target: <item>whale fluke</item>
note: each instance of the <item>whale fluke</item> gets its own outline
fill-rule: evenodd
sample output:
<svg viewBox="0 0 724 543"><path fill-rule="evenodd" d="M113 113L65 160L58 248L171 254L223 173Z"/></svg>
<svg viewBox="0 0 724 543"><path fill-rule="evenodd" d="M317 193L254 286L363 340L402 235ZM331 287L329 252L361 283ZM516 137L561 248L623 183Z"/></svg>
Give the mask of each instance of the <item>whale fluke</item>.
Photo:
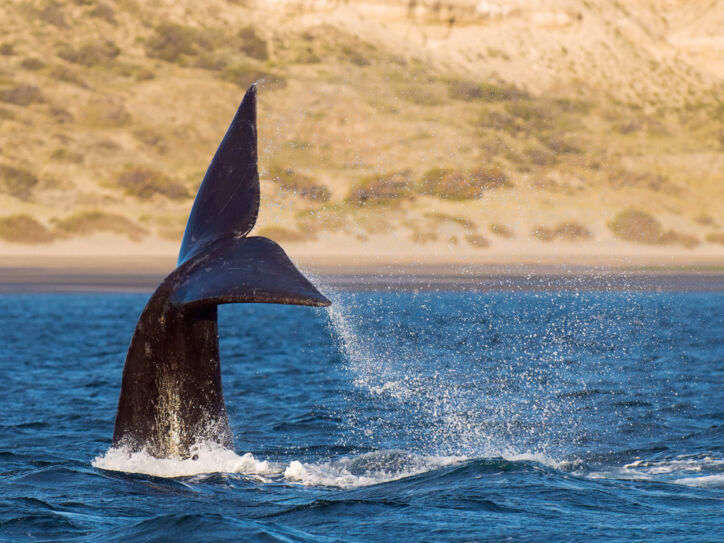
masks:
<svg viewBox="0 0 724 543"><path fill-rule="evenodd" d="M217 317L217 305L229 303L269 303L326 306L331 304L297 269L279 245L265 237L246 237L253 227L258 214L260 190L257 164L256 89L253 85L247 92L207 171L192 208L179 255L178 266L153 293L139 319L126 357L112 446L124 446L133 451L144 450L157 457L187 457L195 442L205 441L231 448L232 442L221 385Z"/></svg>
<svg viewBox="0 0 724 543"><path fill-rule="evenodd" d="M256 99L256 86L252 85L245 95L207 170L198 192L191 211L179 253L178 265L199 252L210 243L221 238L240 238L245 236L252 230L258 215L260 196L260 188L257 164Z"/></svg>

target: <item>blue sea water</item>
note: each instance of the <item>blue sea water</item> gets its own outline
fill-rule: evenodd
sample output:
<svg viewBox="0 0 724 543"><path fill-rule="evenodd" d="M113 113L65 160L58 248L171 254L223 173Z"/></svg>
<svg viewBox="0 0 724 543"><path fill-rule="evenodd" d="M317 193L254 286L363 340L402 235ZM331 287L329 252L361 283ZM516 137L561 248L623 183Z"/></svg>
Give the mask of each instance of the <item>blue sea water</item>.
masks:
<svg viewBox="0 0 724 543"><path fill-rule="evenodd" d="M253 304L220 307L219 317L224 391L235 440L235 452L200 447L197 460L161 460L109 450L125 352L147 294L50 294L2 295L0 305L0 541L501 541L599 541L603 540L724 541L724 292L340 292L330 293L335 303L329 310Z"/></svg>

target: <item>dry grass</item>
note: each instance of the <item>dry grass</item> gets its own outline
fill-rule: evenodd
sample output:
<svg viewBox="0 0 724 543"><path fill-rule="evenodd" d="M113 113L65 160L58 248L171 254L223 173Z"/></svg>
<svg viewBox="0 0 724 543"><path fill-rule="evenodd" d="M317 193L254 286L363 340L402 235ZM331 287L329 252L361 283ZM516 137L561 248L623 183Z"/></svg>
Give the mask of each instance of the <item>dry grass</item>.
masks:
<svg viewBox="0 0 724 543"><path fill-rule="evenodd" d="M0 238L13 243L35 244L44 243L48 243L54 239L53 234L44 226L32 217L24 214L18 214L9 216L0 217Z"/></svg>
<svg viewBox="0 0 724 543"><path fill-rule="evenodd" d="M101 231L108 232L125 236L134 241L139 241L149 233L145 230L127 218L117 214L108 213L96 210L90 210L76 213L59 221L55 221L55 231L58 236L65 237L86 236Z"/></svg>
<svg viewBox="0 0 724 543"><path fill-rule="evenodd" d="M186 187L182 184L171 179L161 172L142 166L128 166L116 176L116 186L124 190L127 195L142 199L147 199L155 195L160 195L173 200L179 200L187 198L191 196Z"/></svg>
<svg viewBox="0 0 724 543"><path fill-rule="evenodd" d="M724 245L724 233L718 232L713 232L715 233L710 233L706 236L705 240L710 243L719 244Z"/></svg>

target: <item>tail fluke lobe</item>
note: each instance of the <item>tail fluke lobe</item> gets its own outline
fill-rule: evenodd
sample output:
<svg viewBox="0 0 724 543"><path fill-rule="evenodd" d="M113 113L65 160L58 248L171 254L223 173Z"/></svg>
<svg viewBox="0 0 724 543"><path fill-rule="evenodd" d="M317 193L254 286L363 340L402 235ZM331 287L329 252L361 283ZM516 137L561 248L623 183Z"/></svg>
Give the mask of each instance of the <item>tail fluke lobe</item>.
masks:
<svg viewBox="0 0 724 543"><path fill-rule="evenodd" d="M259 209L260 189L257 161L256 102L256 86L252 85L247 92L213 158L200 187L189 218L179 254L178 263L179 265L200 252L208 245L219 239L244 237L250 232L256 221Z"/></svg>
<svg viewBox="0 0 724 543"><path fill-rule="evenodd" d="M179 281L174 287L170 299L171 303L184 310L204 305L234 303L270 303L315 306L328 306L331 302L325 297L301 274L278 244L264 237L250 237L241 239L223 240L209 247L180 268Z"/></svg>

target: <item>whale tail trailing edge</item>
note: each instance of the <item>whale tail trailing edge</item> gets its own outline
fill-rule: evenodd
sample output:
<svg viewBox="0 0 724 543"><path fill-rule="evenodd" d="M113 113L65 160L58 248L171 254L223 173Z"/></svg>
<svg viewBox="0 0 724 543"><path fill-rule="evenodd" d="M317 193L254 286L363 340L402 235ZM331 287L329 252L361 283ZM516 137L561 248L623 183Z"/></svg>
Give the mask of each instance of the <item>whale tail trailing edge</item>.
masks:
<svg viewBox="0 0 724 543"><path fill-rule="evenodd" d="M264 237L246 237L255 224L259 208L260 185L257 166L256 87L252 86L247 92L204 177L191 211L178 257L178 266L154 292L138 321L127 355L113 437L113 445L145 450L157 457L186 457L196 441L212 441L230 448L231 438L221 385L216 305L253 302L321 306L330 305L330 301L315 288L294 265L279 245Z"/></svg>

